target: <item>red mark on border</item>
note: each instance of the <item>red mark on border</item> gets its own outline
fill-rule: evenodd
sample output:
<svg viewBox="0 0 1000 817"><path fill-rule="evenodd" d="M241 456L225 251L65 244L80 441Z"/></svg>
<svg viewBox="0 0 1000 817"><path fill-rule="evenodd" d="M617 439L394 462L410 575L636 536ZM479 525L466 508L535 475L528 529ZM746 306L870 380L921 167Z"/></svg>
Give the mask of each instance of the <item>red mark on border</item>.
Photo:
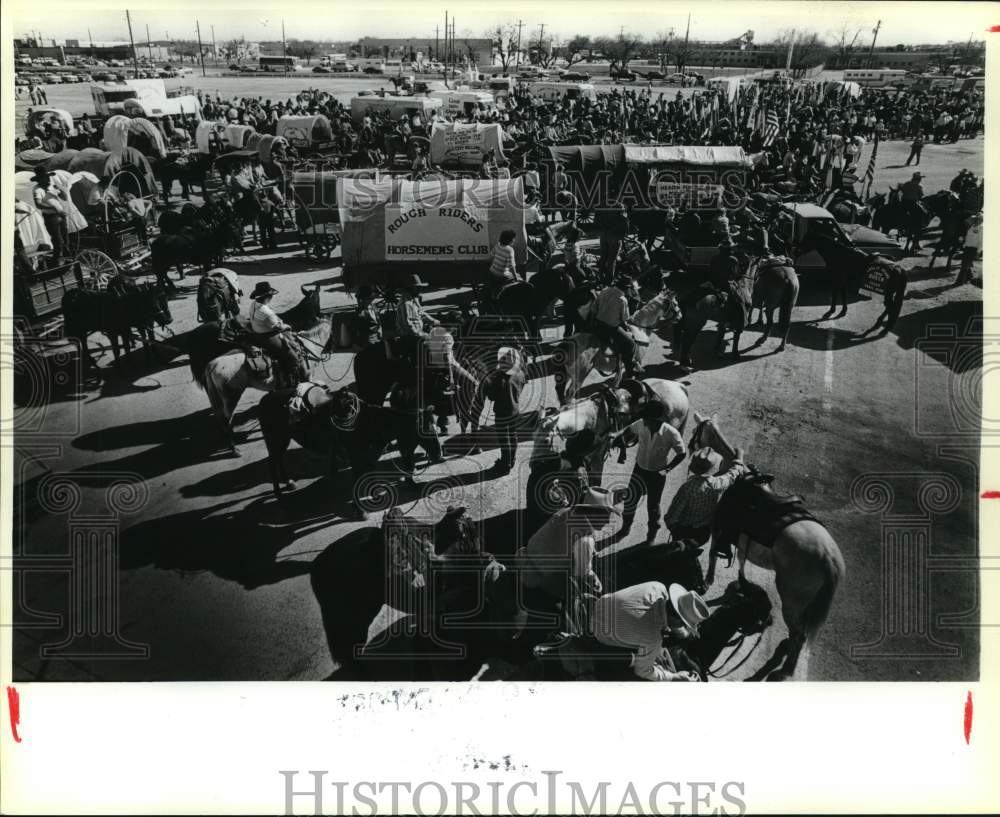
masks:
<svg viewBox="0 0 1000 817"><path fill-rule="evenodd" d="M969 691L967 697L964 709L964 734L967 745L969 744L970 740L973 718L973 704L971 691Z"/></svg>
<svg viewBox="0 0 1000 817"><path fill-rule="evenodd" d="M988 28L987 31L991 33L1000 33L1000 25L995 25Z"/></svg>
<svg viewBox="0 0 1000 817"><path fill-rule="evenodd" d="M989 491L985 491L981 494L981 498L986 499L1000 499L1000 491L991 490Z"/></svg>
<svg viewBox="0 0 1000 817"><path fill-rule="evenodd" d="M21 739L18 732L18 728L20 719L19 704L19 694L15 687L7 686L7 695L11 729L15 742L20 743Z"/></svg>

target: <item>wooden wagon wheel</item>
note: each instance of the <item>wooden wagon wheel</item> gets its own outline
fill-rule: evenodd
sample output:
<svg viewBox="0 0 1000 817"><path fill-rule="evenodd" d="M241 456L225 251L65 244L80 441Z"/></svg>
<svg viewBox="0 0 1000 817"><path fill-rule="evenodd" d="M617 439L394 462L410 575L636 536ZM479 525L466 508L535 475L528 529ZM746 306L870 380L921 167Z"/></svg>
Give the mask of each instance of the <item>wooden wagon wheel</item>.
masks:
<svg viewBox="0 0 1000 817"><path fill-rule="evenodd" d="M74 261L79 264L86 287L99 290L106 289L109 279L116 275L118 271L115 261L102 251L87 248L79 251L76 255Z"/></svg>

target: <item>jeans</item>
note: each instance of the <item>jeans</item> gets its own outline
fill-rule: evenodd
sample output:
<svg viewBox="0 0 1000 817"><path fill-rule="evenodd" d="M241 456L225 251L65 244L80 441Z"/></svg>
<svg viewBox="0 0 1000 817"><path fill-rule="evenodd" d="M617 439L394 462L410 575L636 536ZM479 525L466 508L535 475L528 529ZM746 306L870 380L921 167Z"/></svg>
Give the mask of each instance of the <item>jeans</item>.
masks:
<svg viewBox="0 0 1000 817"><path fill-rule="evenodd" d="M920 160L922 148L911 147L911 151L909 156L905 163L908 166L915 157L916 160L916 165L920 165Z"/></svg>
<svg viewBox="0 0 1000 817"><path fill-rule="evenodd" d="M635 356L635 343L628 331L623 326L613 327L595 319L593 326L595 334L603 341L611 345L618 353L627 373L634 372L636 367Z"/></svg>
<svg viewBox="0 0 1000 817"><path fill-rule="evenodd" d="M645 495L646 499L648 518L647 537L652 539L660 525L660 505L666 479L665 474L659 471L651 471L635 465L632 473L623 511L622 531L630 530L641 497Z"/></svg>
<svg viewBox="0 0 1000 817"><path fill-rule="evenodd" d="M499 447L501 467L512 468L515 462L517 442L515 430L517 415L505 416L507 417L495 416L495 431Z"/></svg>

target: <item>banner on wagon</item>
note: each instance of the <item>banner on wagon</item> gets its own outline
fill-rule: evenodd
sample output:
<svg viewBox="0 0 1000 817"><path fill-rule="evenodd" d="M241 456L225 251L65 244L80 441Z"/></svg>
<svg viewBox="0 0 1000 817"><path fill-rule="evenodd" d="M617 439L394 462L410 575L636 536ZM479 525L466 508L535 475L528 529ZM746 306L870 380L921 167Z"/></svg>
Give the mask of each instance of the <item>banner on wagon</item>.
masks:
<svg viewBox="0 0 1000 817"><path fill-rule="evenodd" d="M429 206L425 204L412 203L401 205L390 205L385 208L385 260L406 262L487 260L491 251L488 224L488 211L466 204L462 206Z"/></svg>

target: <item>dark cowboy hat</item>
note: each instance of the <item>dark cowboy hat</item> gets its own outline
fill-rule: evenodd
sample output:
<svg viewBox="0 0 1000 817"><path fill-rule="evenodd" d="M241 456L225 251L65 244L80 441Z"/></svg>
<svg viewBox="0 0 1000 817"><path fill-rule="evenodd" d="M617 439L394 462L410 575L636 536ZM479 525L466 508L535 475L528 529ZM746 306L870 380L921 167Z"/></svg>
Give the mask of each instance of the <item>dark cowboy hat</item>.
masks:
<svg viewBox="0 0 1000 817"><path fill-rule="evenodd" d="M410 274L399 283L398 288L401 289L415 292L427 286L417 274Z"/></svg>
<svg viewBox="0 0 1000 817"><path fill-rule="evenodd" d="M34 173L31 177L32 181L43 182L48 182L51 178L51 173L43 166L37 166L34 171Z"/></svg>
<svg viewBox="0 0 1000 817"><path fill-rule="evenodd" d="M268 282L263 281L257 283L250 297L255 300L270 295L277 294L278 290L272 287Z"/></svg>

